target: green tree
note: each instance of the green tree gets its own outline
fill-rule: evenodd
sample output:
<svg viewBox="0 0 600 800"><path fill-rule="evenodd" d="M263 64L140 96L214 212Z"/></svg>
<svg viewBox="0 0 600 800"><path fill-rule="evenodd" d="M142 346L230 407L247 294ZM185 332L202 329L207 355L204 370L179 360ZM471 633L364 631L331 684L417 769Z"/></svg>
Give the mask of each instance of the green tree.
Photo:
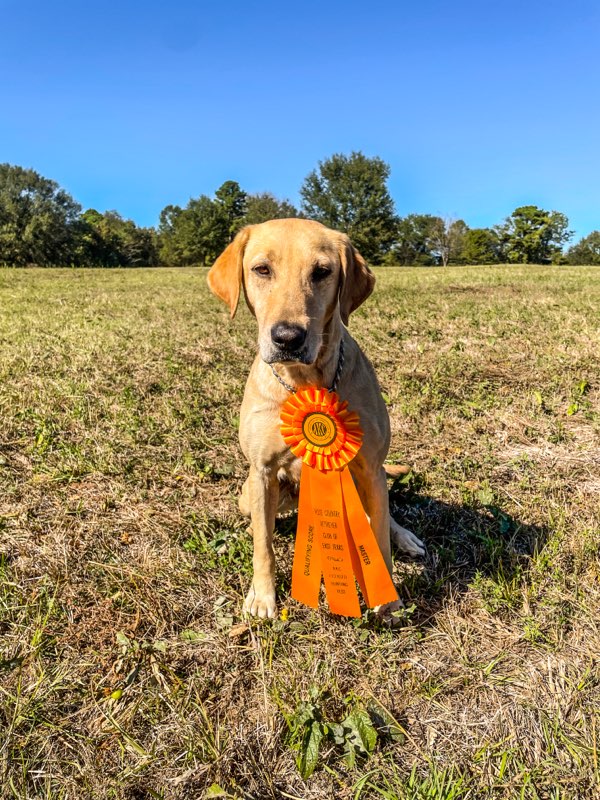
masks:
<svg viewBox="0 0 600 800"><path fill-rule="evenodd" d="M94 209L88 209L81 216L78 227L77 246L77 263L90 266L107 267L113 267L120 266L118 240L110 230L108 222L103 214Z"/></svg>
<svg viewBox="0 0 600 800"><path fill-rule="evenodd" d="M495 230L487 228L476 228L466 230L463 242L462 257L463 263L475 265L497 263L500 261L500 242L497 234Z"/></svg>
<svg viewBox="0 0 600 800"><path fill-rule="evenodd" d="M436 257L432 250L431 240L439 219L435 216L423 214L411 214L398 220L396 241L386 260L389 264L408 265L432 265L436 263Z"/></svg>
<svg viewBox="0 0 600 800"><path fill-rule="evenodd" d="M231 239L232 234L231 217L224 215L222 207L205 195L201 195L198 199L190 201L186 210L187 214L185 229L188 233L188 263L205 264L212 263L225 248Z"/></svg>
<svg viewBox="0 0 600 800"><path fill-rule="evenodd" d="M551 263L553 256L561 252L562 246L572 237L572 232L568 230L568 218L560 212L554 211L546 211L534 205L518 207L505 222L496 229L505 255L507 260L514 263Z"/></svg>
<svg viewBox="0 0 600 800"><path fill-rule="evenodd" d="M357 248L365 258L375 263L379 263L392 246L396 238L398 222L387 184L390 173L390 167L379 157L369 158L359 152L354 152L349 156L335 154L318 165L318 169L310 173L305 179L300 191L302 199L302 210L307 217L348 234Z"/></svg>
<svg viewBox="0 0 600 800"><path fill-rule="evenodd" d="M462 220L456 220L444 219L440 217L434 217L430 227L428 239L428 246L429 250L435 258L437 262L446 267L450 262L457 263L461 261L464 239L466 233L468 229L466 223Z"/></svg>
<svg viewBox="0 0 600 800"><path fill-rule="evenodd" d="M180 228L180 218L184 211L180 206L174 205L168 205L160 212L158 230L159 256L160 263L171 266L178 266L184 264L183 249L183 239Z"/></svg>
<svg viewBox="0 0 600 800"><path fill-rule="evenodd" d="M178 206L168 206L161 212L159 226L159 250L161 263L174 266L212 263L229 242L231 235L232 216L225 214L222 201L215 201L204 194L199 197L190 200L187 206L183 209Z"/></svg>
<svg viewBox="0 0 600 800"><path fill-rule="evenodd" d="M570 248L566 254L566 259L567 263L575 265L600 265L600 231L597 230L592 232Z"/></svg>
<svg viewBox="0 0 600 800"><path fill-rule="evenodd" d="M223 183L219 189L215 192L215 200L216 208L223 217L223 223L226 227L230 241L242 226L244 216L246 212L246 202L247 194L242 190L237 182L229 180Z"/></svg>
<svg viewBox="0 0 600 800"><path fill-rule="evenodd" d="M157 237L155 229L137 226L132 220L124 220L119 233L121 241L121 252L123 256L123 266L139 267L146 266L156 266L158 262L158 256Z"/></svg>
<svg viewBox="0 0 600 800"><path fill-rule="evenodd" d="M243 225L252 224L258 224L273 219L280 219L298 217L300 212L287 200L279 200L272 194L268 192L247 195L246 204L246 212L243 221Z"/></svg>
<svg viewBox="0 0 600 800"><path fill-rule="evenodd" d="M76 239L81 208L77 202L54 181L46 179L33 170L6 164L0 164L0 262L17 266L31 264L43 266L73 263L76 250Z"/></svg>
<svg viewBox="0 0 600 800"><path fill-rule="evenodd" d="M117 211L108 211L103 214L92 208L82 214L78 230L79 253L78 262L84 264L103 267L152 266L158 263L156 232L149 228L140 228L131 220L126 220Z"/></svg>

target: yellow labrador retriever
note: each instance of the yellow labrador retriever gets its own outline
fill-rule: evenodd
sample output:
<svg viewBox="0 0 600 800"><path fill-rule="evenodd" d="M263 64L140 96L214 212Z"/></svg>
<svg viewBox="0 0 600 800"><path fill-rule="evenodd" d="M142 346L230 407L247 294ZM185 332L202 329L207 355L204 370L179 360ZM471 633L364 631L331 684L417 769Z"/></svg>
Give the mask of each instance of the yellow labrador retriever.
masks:
<svg viewBox="0 0 600 800"><path fill-rule="evenodd" d="M282 219L243 228L217 260L207 275L210 289L229 306L232 318L236 311L242 286L248 306L258 321L258 353L250 371L241 410L239 436L242 449L251 467L240 500L240 510L251 517L254 544L252 585L243 605L246 612L261 617L276 616L275 565L272 538L276 514L289 508L297 498L301 462L289 450L280 433L280 409L295 389L310 386L332 388L359 414L364 434L363 445L349 467L388 568L392 572L390 533L396 545L414 556L424 554L422 541L391 519L384 463L390 443L390 424L373 368L346 328L350 314L372 293L375 278L347 237L316 222L300 219Z"/></svg>

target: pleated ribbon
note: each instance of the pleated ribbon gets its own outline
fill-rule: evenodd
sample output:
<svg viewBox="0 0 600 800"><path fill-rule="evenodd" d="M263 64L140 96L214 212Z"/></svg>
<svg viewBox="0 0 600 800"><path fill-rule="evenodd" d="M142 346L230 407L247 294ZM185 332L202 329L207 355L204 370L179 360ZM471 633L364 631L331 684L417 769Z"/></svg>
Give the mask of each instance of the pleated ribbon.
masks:
<svg viewBox="0 0 600 800"><path fill-rule="evenodd" d="M398 596L347 466L362 446L363 435L358 414L349 410L347 401L341 401L336 393L324 389L308 388L295 392L281 409L281 434L293 453L302 460L297 530L292 575L292 597L313 608L318 608L321 578L324 582L329 606L332 613L355 617L361 616L356 586L357 581L368 607L373 607L396 600Z"/></svg>

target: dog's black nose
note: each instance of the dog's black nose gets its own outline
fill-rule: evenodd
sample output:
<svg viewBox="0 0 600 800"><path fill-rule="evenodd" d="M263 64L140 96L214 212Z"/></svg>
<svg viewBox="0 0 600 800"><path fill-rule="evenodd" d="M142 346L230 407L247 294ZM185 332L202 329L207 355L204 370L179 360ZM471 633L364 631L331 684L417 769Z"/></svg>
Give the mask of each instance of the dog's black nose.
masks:
<svg viewBox="0 0 600 800"><path fill-rule="evenodd" d="M307 331L299 325L283 322L279 322L272 326L271 331L271 335L272 341L280 347L291 352L299 350L305 342Z"/></svg>

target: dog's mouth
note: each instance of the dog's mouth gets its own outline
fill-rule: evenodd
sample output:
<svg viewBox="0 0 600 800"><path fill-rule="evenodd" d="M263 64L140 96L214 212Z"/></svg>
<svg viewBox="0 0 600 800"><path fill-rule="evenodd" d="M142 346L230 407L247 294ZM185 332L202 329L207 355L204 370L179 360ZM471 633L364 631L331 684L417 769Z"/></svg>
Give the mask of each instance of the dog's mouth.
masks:
<svg viewBox="0 0 600 800"><path fill-rule="evenodd" d="M279 350L271 354L267 358L263 359L267 364L280 364L284 365L289 364L298 364L309 365L313 363L313 361L310 357L307 349L301 349L303 350L295 351Z"/></svg>

